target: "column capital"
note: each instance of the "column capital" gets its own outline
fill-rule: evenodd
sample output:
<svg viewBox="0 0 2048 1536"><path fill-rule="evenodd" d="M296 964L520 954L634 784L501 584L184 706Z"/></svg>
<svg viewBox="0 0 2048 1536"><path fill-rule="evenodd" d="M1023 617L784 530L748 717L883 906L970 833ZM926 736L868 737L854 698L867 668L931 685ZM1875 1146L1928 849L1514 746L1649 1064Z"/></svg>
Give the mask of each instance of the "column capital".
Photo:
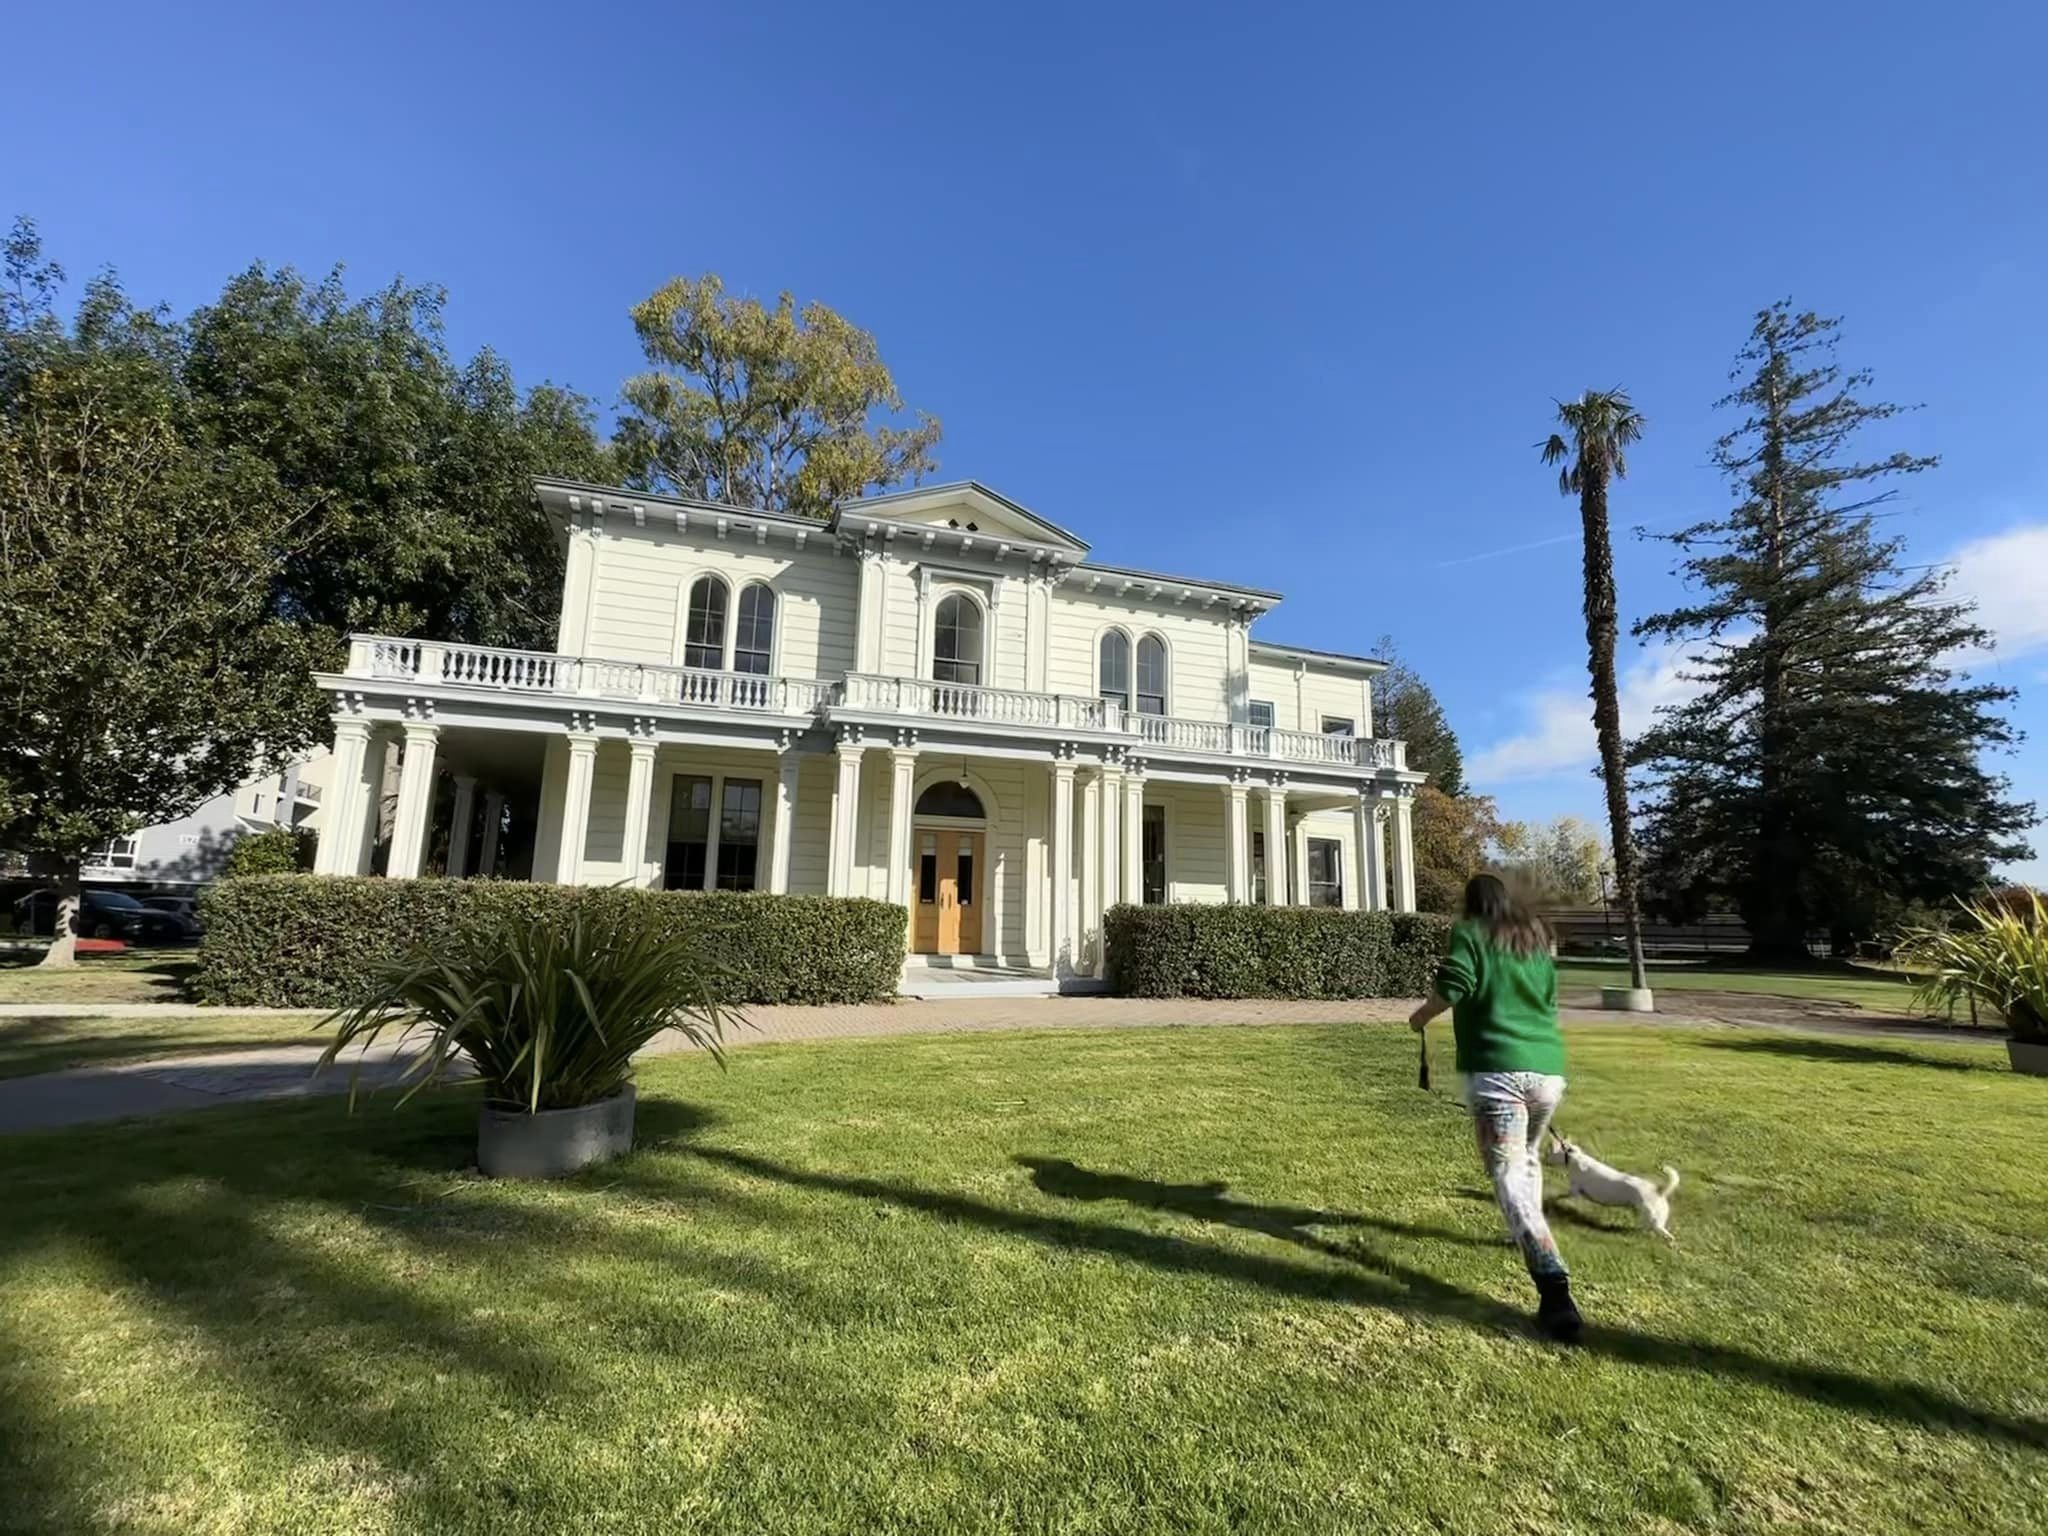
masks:
<svg viewBox="0 0 2048 1536"><path fill-rule="evenodd" d="M402 726L404 738L408 744L417 741L431 742L437 738L439 725L431 720L407 719Z"/></svg>
<svg viewBox="0 0 2048 1536"><path fill-rule="evenodd" d="M566 737L571 756L594 756L601 739L593 732L570 731Z"/></svg>
<svg viewBox="0 0 2048 1536"><path fill-rule="evenodd" d="M473 792L478 782L478 776L473 774L458 773L451 774L452 780L458 791Z"/></svg>
<svg viewBox="0 0 2048 1536"><path fill-rule="evenodd" d="M338 714L333 717L332 723L337 745L344 739L361 742L367 742L372 729L372 722L361 715L344 715Z"/></svg>
<svg viewBox="0 0 2048 1536"><path fill-rule="evenodd" d="M643 760L652 761L658 751L658 743L651 738L635 737L629 739L628 745L631 758L636 761Z"/></svg>

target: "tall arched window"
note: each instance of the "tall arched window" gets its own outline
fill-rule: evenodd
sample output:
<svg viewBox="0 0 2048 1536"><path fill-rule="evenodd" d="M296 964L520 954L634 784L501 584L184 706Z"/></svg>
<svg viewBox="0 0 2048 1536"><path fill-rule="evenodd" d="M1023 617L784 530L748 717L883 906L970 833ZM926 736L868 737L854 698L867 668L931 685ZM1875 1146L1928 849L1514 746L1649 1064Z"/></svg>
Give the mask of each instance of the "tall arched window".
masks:
<svg viewBox="0 0 2048 1536"><path fill-rule="evenodd" d="M1099 696L1106 701L1114 702L1126 710L1130 709L1130 639L1122 631L1112 629L1105 632L1101 638L1099 654Z"/></svg>
<svg viewBox="0 0 2048 1536"><path fill-rule="evenodd" d="M978 685L981 680L982 656L982 612L973 600L958 592L943 597L936 609L933 655L933 677L936 681Z"/></svg>
<svg viewBox="0 0 2048 1536"><path fill-rule="evenodd" d="M1167 713L1167 654L1164 642L1157 635L1147 635L1138 642L1136 649L1136 711L1140 714L1162 716Z"/></svg>
<svg viewBox="0 0 2048 1536"><path fill-rule="evenodd" d="M772 590L761 582L745 587L740 594L731 671L742 674L765 675L770 672L775 618L775 599Z"/></svg>
<svg viewBox="0 0 2048 1536"><path fill-rule="evenodd" d="M683 664L687 667L721 671L725 665L724 650L728 597L726 584L716 576L706 575L698 579L691 588L686 618Z"/></svg>

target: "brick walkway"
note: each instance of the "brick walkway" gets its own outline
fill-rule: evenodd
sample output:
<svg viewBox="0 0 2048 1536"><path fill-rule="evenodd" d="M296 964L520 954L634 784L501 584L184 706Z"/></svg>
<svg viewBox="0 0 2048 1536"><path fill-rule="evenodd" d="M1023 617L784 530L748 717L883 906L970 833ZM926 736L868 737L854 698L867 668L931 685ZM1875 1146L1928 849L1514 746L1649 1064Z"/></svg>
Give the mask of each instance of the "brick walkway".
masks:
<svg viewBox="0 0 2048 1536"><path fill-rule="evenodd" d="M1114 1028L1400 1021L1413 1009L1413 1001L1383 1000L1335 1002L1156 1000L1080 996L1048 998L972 998L824 1007L758 1007L741 1010L747 1024L727 1030L728 1047L785 1042L1045 1028ZM0 1081L0 1134L47 1129L231 1103L345 1092L351 1079L346 1065L315 1078L318 1047L285 1046L140 1061ZM1567 1024L1638 1024L1647 1027L1728 1028L1727 1024L1666 1013L1647 1018L1568 1008L1562 1012ZM404 1065L388 1045L370 1054L362 1076L365 1088L392 1082ZM1953 1040L1959 1037L1938 1030L1814 1025L1820 1032ZM177 1005L124 1005L107 1007L44 1005L50 1013L170 1014ZM656 1038L643 1054L668 1054L693 1049L686 1039L672 1034Z"/></svg>

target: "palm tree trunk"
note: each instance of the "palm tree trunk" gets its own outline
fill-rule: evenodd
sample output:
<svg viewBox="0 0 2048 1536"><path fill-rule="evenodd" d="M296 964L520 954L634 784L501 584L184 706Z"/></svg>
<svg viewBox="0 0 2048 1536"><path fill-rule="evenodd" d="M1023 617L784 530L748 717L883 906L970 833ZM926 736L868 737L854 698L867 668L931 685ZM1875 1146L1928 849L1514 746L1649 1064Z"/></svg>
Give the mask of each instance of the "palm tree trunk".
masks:
<svg viewBox="0 0 2048 1536"><path fill-rule="evenodd" d="M1610 824L1617 892L1626 927L1632 987L1640 991L1648 987L1637 893L1637 871L1626 785L1615 660L1618 617L1607 504L1608 475L1605 464L1593 460L1582 451L1580 497L1584 538L1584 599L1593 710Z"/></svg>

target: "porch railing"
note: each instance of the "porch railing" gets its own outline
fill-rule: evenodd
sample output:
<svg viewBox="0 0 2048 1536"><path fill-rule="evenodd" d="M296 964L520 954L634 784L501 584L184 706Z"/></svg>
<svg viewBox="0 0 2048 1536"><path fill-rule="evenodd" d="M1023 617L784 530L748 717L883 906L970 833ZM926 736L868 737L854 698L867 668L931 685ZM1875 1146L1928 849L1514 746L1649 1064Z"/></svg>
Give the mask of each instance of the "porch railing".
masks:
<svg viewBox="0 0 2048 1536"><path fill-rule="evenodd" d="M832 707L864 713L1128 739L1140 750L1336 767L1405 770L1405 745L1399 740L1334 736L1269 727L1136 713L1108 699L859 673L822 681L367 635L352 636L347 675L381 680L432 683L513 693L568 695L802 718Z"/></svg>

